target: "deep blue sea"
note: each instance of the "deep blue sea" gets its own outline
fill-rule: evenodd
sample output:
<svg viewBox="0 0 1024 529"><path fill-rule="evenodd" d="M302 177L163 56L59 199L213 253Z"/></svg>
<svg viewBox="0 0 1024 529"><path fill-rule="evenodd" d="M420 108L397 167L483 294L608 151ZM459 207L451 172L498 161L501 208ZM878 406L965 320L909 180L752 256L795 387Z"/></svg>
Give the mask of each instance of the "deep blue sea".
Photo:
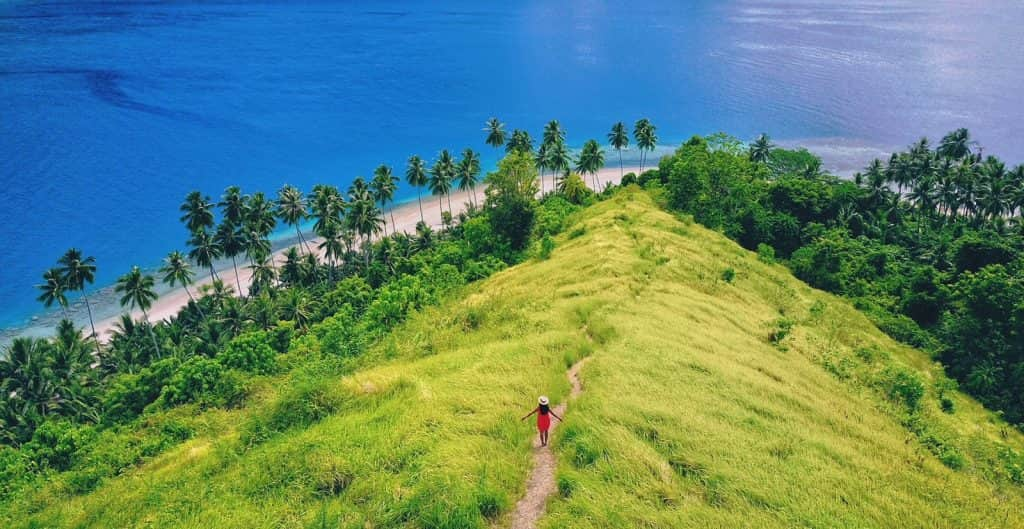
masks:
<svg viewBox="0 0 1024 529"><path fill-rule="evenodd" d="M0 2L0 327L21 324L41 308L34 300L40 275L69 246L80 247L99 261L98 288L136 264L153 266L171 249L183 249L186 232L178 221L178 205L187 191L197 189L216 197L230 184L271 192L286 182L308 189L318 181L344 185L383 162L399 166L413 152L430 158L443 148L475 147L492 164L497 154L483 144L482 124L490 115L538 135L545 120L559 118L573 144L604 135L612 122L648 116L658 125L663 144L677 143L693 134L725 130L746 140L763 130L779 140L811 145L839 170L859 166L874 154L962 126L969 127L989 152L1019 163L1024 151L1024 1L845 0L829 2L740 0L639 2L629 1L241 2Z"/></svg>

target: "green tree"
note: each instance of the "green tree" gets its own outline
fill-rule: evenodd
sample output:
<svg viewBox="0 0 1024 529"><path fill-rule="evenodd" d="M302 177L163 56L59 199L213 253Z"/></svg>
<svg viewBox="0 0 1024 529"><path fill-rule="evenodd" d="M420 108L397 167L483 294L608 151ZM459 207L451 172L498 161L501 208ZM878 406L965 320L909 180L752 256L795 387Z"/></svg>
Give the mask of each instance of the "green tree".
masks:
<svg viewBox="0 0 1024 529"><path fill-rule="evenodd" d="M643 173L644 166L646 159L646 152L654 150L658 140L656 133L656 127L646 118L642 118L634 124L634 140L640 151L641 156L640 165L640 173Z"/></svg>
<svg viewBox="0 0 1024 529"><path fill-rule="evenodd" d="M158 297L154 289L155 280L151 275L143 274L138 266L133 266L130 272L119 277L115 286L115 292L121 295L119 302L122 307L129 306L133 310L136 306L142 310L146 325L158 357L160 356L160 349L153 331L153 324L149 321L148 310Z"/></svg>
<svg viewBox="0 0 1024 529"><path fill-rule="evenodd" d="M161 281L173 288L179 284L184 288L190 300L198 309L201 315L205 320L205 316L188 287L193 283L194 273L185 257L180 251L171 251L164 260L164 263L159 272L165 275Z"/></svg>
<svg viewBox="0 0 1024 529"><path fill-rule="evenodd" d="M608 134L609 145L617 151L620 163L620 181L623 176L623 171L622 150L628 147L629 143L629 138L626 126L621 121L614 124L611 130Z"/></svg>
<svg viewBox="0 0 1024 529"><path fill-rule="evenodd" d="M248 196L243 195L239 187L235 186L227 187L218 205L221 209L223 219L234 226L241 226L244 221L244 217L247 206Z"/></svg>
<svg viewBox="0 0 1024 529"><path fill-rule="evenodd" d="M581 151L576 165L576 169L579 173L591 175L595 192L600 190L600 183L597 175L600 170L605 165L604 153L600 146L596 140L591 139L586 142Z"/></svg>
<svg viewBox="0 0 1024 529"><path fill-rule="evenodd" d="M422 204L422 188L428 185L429 182L424 162L419 156L413 155L408 159L406 173L406 180L408 184L416 188L419 208L421 215L421 222L425 222ZM503 143L504 133L501 131L502 145ZM493 122L497 120L492 118Z"/></svg>
<svg viewBox="0 0 1024 529"><path fill-rule="evenodd" d="M449 211L451 211L450 193L455 175L455 163L449 151L446 149L441 151L439 157L431 167L429 185L431 192L439 197L439 208L443 210L443 206L440 201L441 197L448 196Z"/></svg>
<svg viewBox="0 0 1024 529"><path fill-rule="evenodd" d="M523 152L532 153L533 149L533 141L528 132L520 129L514 129L506 144L506 153L517 152Z"/></svg>
<svg viewBox="0 0 1024 529"><path fill-rule="evenodd" d="M214 220L213 205L209 196L204 196L198 191L192 191L186 197L179 209L183 214L180 219L184 223L190 232L195 232L201 229L208 229L214 227Z"/></svg>
<svg viewBox="0 0 1024 529"><path fill-rule="evenodd" d="M64 319L68 319L68 314L67 310L68 302L65 292L65 286L60 268L52 268L43 273L43 282L35 287L42 292L37 298L46 308L50 308L55 302L60 306Z"/></svg>
<svg viewBox="0 0 1024 529"><path fill-rule="evenodd" d="M498 148L505 144L506 138L504 127L505 125L499 121L497 117L493 117L488 120L484 129L488 134L486 140L486 144L492 147Z"/></svg>
<svg viewBox="0 0 1024 529"><path fill-rule="evenodd" d="M941 156L958 160L966 158L972 154L972 147L976 146L976 142L971 139L968 129L964 128L960 128L945 135L942 139L939 146L935 151Z"/></svg>
<svg viewBox="0 0 1024 529"><path fill-rule="evenodd" d="M514 251L521 250L525 247L532 229L534 216L534 198L538 191L537 180L538 175L535 163L530 153L516 151L511 153L499 162L497 171L488 174L484 181L487 183L485 205L494 232L505 239Z"/></svg>
<svg viewBox="0 0 1024 529"><path fill-rule="evenodd" d="M386 209L388 204L393 202L394 195L397 190L398 177L394 176L390 167L382 164L375 169L373 178L370 185L374 197L379 204L382 210ZM397 227L392 210L390 213L393 233L397 233ZM386 223L384 233L386 234Z"/></svg>
<svg viewBox="0 0 1024 529"><path fill-rule="evenodd" d="M470 148L466 148L462 153L462 157L457 166L458 188L463 191L471 191L473 199L471 203L476 204L476 188L481 170L480 160L479 155Z"/></svg>
<svg viewBox="0 0 1024 529"><path fill-rule="evenodd" d="M245 238L240 228L226 220L218 226L214 236L214 241L220 248L223 255L231 259L236 280L236 285L240 293L241 291L240 279L237 266L236 257L245 251Z"/></svg>
<svg viewBox="0 0 1024 529"><path fill-rule="evenodd" d="M756 138L754 142L750 144L749 151L749 157L752 162L767 164L771 158L772 150L775 146L771 142L767 134L762 133Z"/></svg>
<svg viewBox="0 0 1024 529"><path fill-rule="evenodd" d="M91 337L96 340L97 353L99 353L98 336L96 332L89 299L85 292L85 285L94 283L96 268L94 256L85 257L78 248L69 248L58 261L63 284L68 291L77 291L81 292L86 305L92 333Z"/></svg>
<svg viewBox="0 0 1024 529"><path fill-rule="evenodd" d="M302 222L308 217L309 213L306 201L303 193L293 186L285 185L278 191L277 206L277 216L283 220L285 224L294 227L295 230L302 247L304 247L307 253L312 253L306 240L305 240L300 227Z"/></svg>
<svg viewBox="0 0 1024 529"><path fill-rule="evenodd" d="M193 248L189 252L188 257L203 267L209 268L211 278L220 279L213 266L216 260L223 255L223 250L217 242L215 238L211 236L202 228L193 233L187 244Z"/></svg>

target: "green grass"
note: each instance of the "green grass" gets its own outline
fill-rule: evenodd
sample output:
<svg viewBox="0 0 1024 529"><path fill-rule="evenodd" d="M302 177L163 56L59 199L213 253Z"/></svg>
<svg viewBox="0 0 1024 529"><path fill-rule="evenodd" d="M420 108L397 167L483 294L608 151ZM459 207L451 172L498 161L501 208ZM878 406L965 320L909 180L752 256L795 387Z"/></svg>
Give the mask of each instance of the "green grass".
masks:
<svg viewBox="0 0 1024 529"><path fill-rule="evenodd" d="M292 358L299 367L287 375L264 380L245 409L199 413L192 438L84 495L69 494L64 476L11 500L0 520L5 527L504 527L530 469L532 424L519 421L542 392L558 403L569 393L564 369L583 356L592 357L582 372L584 392L573 404L552 442L559 459L558 492L541 527L1021 527L1024 485L1014 483L1004 466L1006 449L1024 452L1023 436L945 382L938 367L924 354L892 342L846 302L804 286L779 265L769 264L715 233L661 211L645 193L629 189L585 211L558 238L550 255L502 272L463 291L441 306L416 315L367 353L352 375ZM942 411L942 396L953 402L952 413Z"/></svg>

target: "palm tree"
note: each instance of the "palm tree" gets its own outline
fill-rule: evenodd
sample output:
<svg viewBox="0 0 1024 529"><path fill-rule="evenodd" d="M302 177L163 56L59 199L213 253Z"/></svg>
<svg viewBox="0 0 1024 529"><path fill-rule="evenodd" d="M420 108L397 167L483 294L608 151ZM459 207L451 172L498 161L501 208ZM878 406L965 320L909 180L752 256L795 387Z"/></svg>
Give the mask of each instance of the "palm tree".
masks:
<svg viewBox="0 0 1024 529"><path fill-rule="evenodd" d="M978 191L979 214L991 219L1000 217L1010 209L1011 191L1008 187L1008 179L1005 164L993 156L989 156L981 166L982 179Z"/></svg>
<svg viewBox="0 0 1024 529"><path fill-rule="evenodd" d="M299 240L302 246L305 247L307 253L311 253L310 249L301 232L300 225L308 216L307 204L302 192L293 186L285 185L278 191L277 210L277 215L288 225L294 227Z"/></svg>
<svg viewBox="0 0 1024 529"><path fill-rule="evenodd" d="M604 167L604 153L597 141L592 139L585 143L580 153L577 163L576 170L582 174L590 174L594 181L594 191L600 192L600 184L597 178L597 174L600 169Z"/></svg>
<svg viewBox="0 0 1024 529"><path fill-rule="evenodd" d="M544 195L544 175L546 170L550 168L550 161L549 146L546 144L542 144L539 148L534 158L535 164L538 170L538 175L540 182L540 186L541 194Z"/></svg>
<svg viewBox="0 0 1024 529"><path fill-rule="evenodd" d="M543 131L542 140L543 144L551 145L558 142L564 142L566 133L557 120L550 120L545 126Z"/></svg>
<svg viewBox="0 0 1024 529"><path fill-rule="evenodd" d="M617 151L620 163L620 180L623 176L622 150L628 147L629 143L629 138L626 127L623 122L618 122L613 125L607 137L610 145Z"/></svg>
<svg viewBox="0 0 1024 529"><path fill-rule="evenodd" d="M118 278L115 288L116 293L122 294L119 302L122 307L129 306L133 310L136 306L141 309L158 357L160 356L160 349L153 331L153 325L149 322L148 311L152 304L158 297L154 289L155 280L150 274L143 275L138 266L133 266L130 272Z"/></svg>
<svg viewBox="0 0 1024 529"><path fill-rule="evenodd" d="M43 303L46 308L50 308L55 301L58 304L62 311L64 319L68 319L68 315L67 311L68 301L65 294L65 285L59 268L52 268L43 273L43 283L36 286L42 292L36 299Z"/></svg>
<svg viewBox="0 0 1024 529"><path fill-rule="evenodd" d="M161 281L173 288L178 284L182 285L191 302L198 308L201 316L205 319L205 315L188 288L193 283L194 273L184 255L178 251L171 251L164 260L164 265L160 268L159 272L165 275Z"/></svg>
<svg viewBox="0 0 1024 529"><path fill-rule="evenodd" d="M251 284L249 294L253 296L263 292L270 288L274 283L276 279L276 269L266 259L253 264L249 267L251 271Z"/></svg>
<svg viewBox="0 0 1024 529"><path fill-rule="evenodd" d="M560 182L569 172L572 165L572 158L570 153L564 142L556 142L549 147L548 158L548 163L554 174L558 175L555 182Z"/></svg>
<svg viewBox="0 0 1024 529"><path fill-rule="evenodd" d="M476 205L476 188L481 170L479 155L470 148L466 148L462 154L462 158L458 163L457 167L458 183L458 188L463 191L472 191L472 203Z"/></svg>
<svg viewBox="0 0 1024 529"><path fill-rule="evenodd" d="M97 338L97 355L99 351L98 338L95 328L89 299L85 292L85 284L94 282L96 269L95 258L91 256L85 257L79 249L70 247L58 261L62 282L67 291L81 291L86 304L93 338Z"/></svg>
<svg viewBox="0 0 1024 529"><path fill-rule="evenodd" d="M208 234L204 229L200 229L193 233L192 237L188 240L187 244L193 248L188 253L189 258L201 266L209 268L211 278L220 279L214 268L214 263L223 253L222 249L215 239Z"/></svg>
<svg viewBox="0 0 1024 529"><path fill-rule="evenodd" d="M345 201L337 187L328 185L319 184L313 187L313 191L310 196L310 201L312 216L317 219L313 228L314 232L321 236L328 225L340 223L342 219L346 206Z"/></svg>
<svg viewBox="0 0 1024 529"><path fill-rule="evenodd" d="M770 137L763 133L761 133L749 147L749 159L754 162L757 163L767 164L771 156L771 150L775 147L770 141Z"/></svg>
<svg viewBox="0 0 1024 529"><path fill-rule="evenodd" d="M214 241L220 247L222 254L231 258L236 279L236 285L241 293L240 279L237 266L236 257L244 251L245 245L244 246L245 239L240 229L226 220L219 225L217 230L214 235Z"/></svg>
<svg viewBox="0 0 1024 529"><path fill-rule="evenodd" d="M304 291L297 289L290 289L283 298L280 306L281 316L283 319L294 321L297 328L304 329L307 327L312 316L312 306L311 301Z"/></svg>
<svg viewBox="0 0 1024 529"><path fill-rule="evenodd" d="M515 151L529 153L533 152L533 141L528 132L520 129L514 129L506 145L506 152L510 153Z"/></svg>
<svg viewBox="0 0 1024 529"><path fill-rule="evenodd" d="M939 146L936 150L937 154L944 157L959 160L967 157L972 154L972 147L978 144L971 139L969 131L965 128L960 128L945 135L942 139Z"/></svg>
<svg viewBox="0 0 1024 529"><path fill-rule="evenodd" d="M213 228L214 222L213 205L209 196L204 196L198 191L192 191L186 196L185 200L179 209L183 214L180 220L185 223L190 232L195 232L204 228Z"/></svg>
<svg viewBox="0 0 1024 529"><path fill-rule="evenodd" d="M351 210L347 218L351 228L364 237L364 246L366 250L366 260L367 272L369 272L370 259L372 252L372 237L380 232L384 222L381 212L376 206L372 197L368 192L364 191L355 197L351 204Z"/></svg>
<svg viewBox="0 0 1024 529"><path fill-rule="evenodd" d="M487 122L484 131L488 132L486 140L487 145L497 148L505 144L506 136L504 129L504 123L501 123L496 117L492 117Z"/></svg>
<svg viewBox="0 0 1024 529"><path fill-rule="evenodd" d="M443 210L443 206L440 201L442 196L448 196L449 208L451 212L450 194L452 183L455 173L454 161L449 151L445 148L440 154L438 159L431 168L431 173L428 185L433 195L439 196L439 208Z"/></svg>
<svg viewBox="0 0 1024 529"><path fill-rule="evenodd" d="M249 197L242 194L240 188L236 186L229 186L225 191L218 205L221 209L224 220L235 226L241 226L244 221L244 217Z"/></svg>
<svg viewBox="0 0 1024 529"><path fill-rule="evenodd" d="M394 176L392 170L389 166L382 164L374 171L374 176L370 184L374 197L380 205L383 211L389 203L393 202L394 195L397 190L398 177ZM397 233L397 228L392 209L389 213L392 221L392 229L393 233Z"/></svg>
<svg viewBox="0 0 1024 529"><path fill-rule="evenodd" d="M329 263L330 269L330 280L334 281L334 274L338 260L345 252L342 240L340 227L338 223L331 223L319 234L323 241L318 245L318 249L322 250Z"/></svg>
<svg viewBox="0 0 1024 529"><path fill-rule="evenodd" d="M413 155L408 160L406 172L406 182L417 189L417 196L421 217L421 222L425 222L422 205L422 188L428 184L428 179L424 162L419 156ZM503 142L504 132L500 130L500 122L498 128ZM493 117L491 121L498 122ZM488 139L488 144L490 144L490 135Z"/></svg>
<svg viewBox="0 0 1024 529"><path fill-rule="evenodd" d="M642 118L635 123L634 130L634 139L641 153L640 168L641 175L643 172L644 164L646 160L646 151L653 151L658 139L656 135L656 127L646 118Z"/></svg>
<svg viewBox="0 0 1024 529"><path fill-rule="evenodd" d="M276 218L273 205L262 192L256 192L249 200L244 215L244 224L248 230L254 230L264 237L268 237L273 231L276 226Z"/></svg>

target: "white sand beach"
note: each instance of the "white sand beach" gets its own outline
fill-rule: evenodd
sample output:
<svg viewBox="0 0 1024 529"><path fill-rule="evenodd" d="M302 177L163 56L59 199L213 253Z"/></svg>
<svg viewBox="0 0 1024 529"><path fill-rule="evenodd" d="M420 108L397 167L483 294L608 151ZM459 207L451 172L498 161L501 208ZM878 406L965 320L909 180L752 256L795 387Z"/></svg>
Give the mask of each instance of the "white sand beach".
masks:
<svg viewBox="0 0 1024 529"><path fill-rule="evenodd" d="M420 220L420 210L416 199L397 205L385 213L388 234L394 230L415 233L415 227ZM150 321L158 321L174 317L189 301L189 296L185 289L179 287L163 294L153 304L148 313ZM438 229L442 224L437 197L424 194L423 199L423 213L425 222ZM113 316L96 322L96 331L101 341L106 342L121 316ZM620 169L616 166L608 166L598 172L598 178L602 186L609 182L617 185L620 179ZM452 193L451 199L453 215L457 215L466 209L470 193L460 191ZM196 281L189 287L194 297L202 287L212 283L209 273L202 269L195 269L197 276ZM238 266L238 281L241 285L241 295L246 295L251 277L251 271L246 267ZM234 270L230 265L217 270L217 273L226 284L237 290ZM550 191L554 185L552 175L546 175L542 182L544 190ZM287 247L276 251L273 258L279 264L283 262ZM320 241L314 237L308 241L311 248L315 248ZM141 310L135 310L131 316L136 319L141 319L143 315ZM625 167L623 173L638 172L639 167ZM482 187L477 190L478 201L483 201L484 192ZM391 226L393 216L395 226ZM589 176L584 179L589 182Z"/></svg>

